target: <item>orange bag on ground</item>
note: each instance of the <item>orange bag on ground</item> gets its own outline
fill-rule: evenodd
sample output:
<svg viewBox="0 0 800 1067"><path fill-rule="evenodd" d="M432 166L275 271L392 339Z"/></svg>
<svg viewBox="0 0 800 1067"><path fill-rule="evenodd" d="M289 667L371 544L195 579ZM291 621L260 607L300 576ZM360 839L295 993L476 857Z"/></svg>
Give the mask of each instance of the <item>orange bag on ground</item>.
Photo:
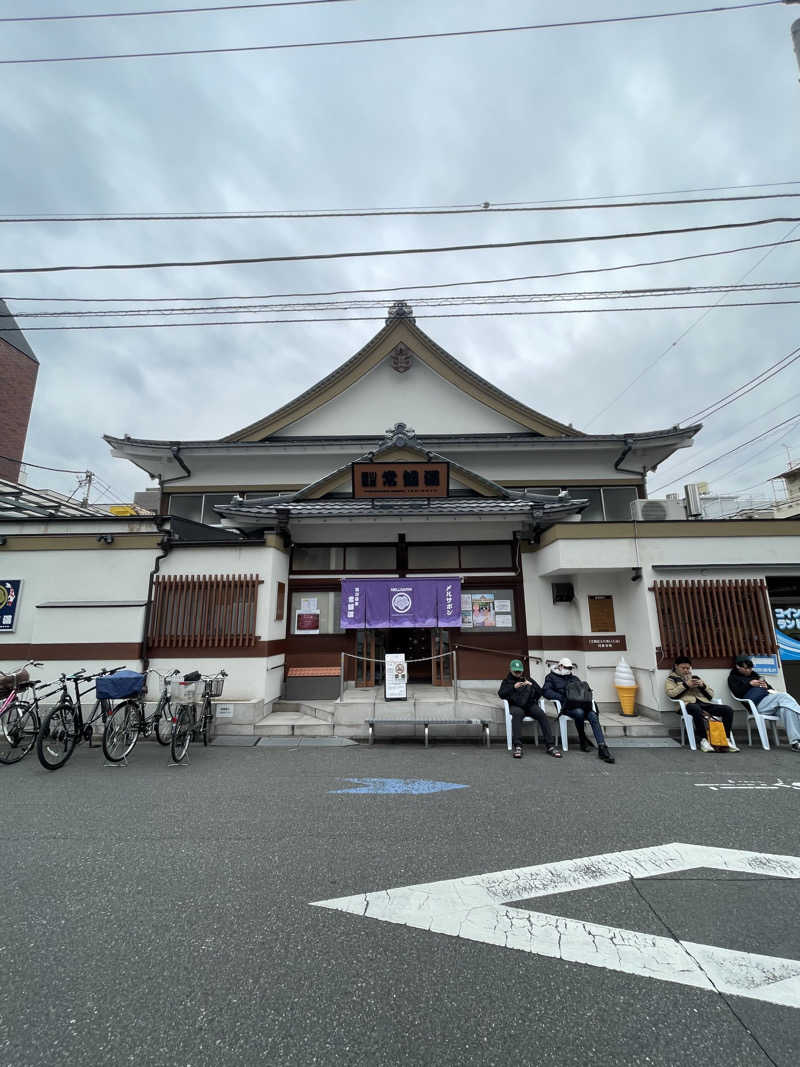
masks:
<svg viewBox="0 0 800 1067"><path fill-rule="evenodd" d="M709 742L715 749L724 751L728 750L729 745L723 721L709 719L707 726L707 737Z"/></svg>

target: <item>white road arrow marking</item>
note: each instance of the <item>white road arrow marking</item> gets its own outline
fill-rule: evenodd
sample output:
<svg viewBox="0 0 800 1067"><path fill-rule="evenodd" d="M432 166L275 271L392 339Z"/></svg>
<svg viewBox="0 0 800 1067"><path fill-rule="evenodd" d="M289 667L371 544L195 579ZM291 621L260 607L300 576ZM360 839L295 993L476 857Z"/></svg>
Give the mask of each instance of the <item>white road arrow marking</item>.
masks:
<svg viewBox="0 0 800 1067"><path fill-rule="evenodd" d="M796 879L800 879L800 858L676 843L662 846L608 854L314 902L318 906L452 936L584 964L796 1008L800 1008L800 961L692 943L508 906L512 902L700 868Z"/></svg>

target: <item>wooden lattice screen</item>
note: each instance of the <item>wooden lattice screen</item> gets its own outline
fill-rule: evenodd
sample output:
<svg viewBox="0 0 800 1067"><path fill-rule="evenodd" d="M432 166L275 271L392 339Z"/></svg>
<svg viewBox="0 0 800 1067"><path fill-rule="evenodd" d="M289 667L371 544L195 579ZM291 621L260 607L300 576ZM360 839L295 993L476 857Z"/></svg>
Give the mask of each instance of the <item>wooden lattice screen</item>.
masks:
<svg viewBox="0 0 800 1067"><path fill-rule="evenodd" d="M777 651L770 614L766 583L757 579L736 580L681 580L657 582L653 585L660 629L662 657L669 661L682 654L694 660L727 660L741 652L757 655L769 655Z"/></svg>
<svg viewBox="0 0 800 1067"><path fill-rule="evenodd" d="M147 643L152 647L217 647L221 648L252 647L259 639L255 632L258 594L261 581L256 575L210 575L188 576L156 575L154 582Z"/></svg>

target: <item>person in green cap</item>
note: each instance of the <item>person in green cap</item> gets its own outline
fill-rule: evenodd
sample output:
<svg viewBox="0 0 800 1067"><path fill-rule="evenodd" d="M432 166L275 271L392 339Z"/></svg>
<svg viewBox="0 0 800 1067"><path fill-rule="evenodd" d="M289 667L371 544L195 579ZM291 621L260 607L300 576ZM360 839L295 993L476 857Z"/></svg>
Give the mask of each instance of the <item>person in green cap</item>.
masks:
<svg viewBox="0 0 800 1067"><path fill-rule="evenodd" d="M555 739L548 719L538 703L543 691L534 680L526 676L523 662L518 659L511 660L509 673L500 686L498 693L500 698L508 701L512 722L512 754L514 758L522 758L522 722L525 717L530 717L536 720L542 733L546 751L549 755L560 758L562 754L555 744Z"/></svg>

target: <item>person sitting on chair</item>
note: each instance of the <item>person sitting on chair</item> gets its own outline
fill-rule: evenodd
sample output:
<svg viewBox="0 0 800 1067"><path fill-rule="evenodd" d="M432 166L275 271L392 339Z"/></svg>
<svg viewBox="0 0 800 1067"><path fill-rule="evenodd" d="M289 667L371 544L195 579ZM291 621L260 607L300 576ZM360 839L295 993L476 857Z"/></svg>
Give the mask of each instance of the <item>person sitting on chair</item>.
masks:
<svg viewBox="0 0 800 1067"><path fill-rule="evenodd" d="M497 694L502 699L508 701L512 724L512 754L514 758L522 758L522 722L525 717L530 717L536 720L541 731L547 753L559 759L562 754L555 744L555 739L549 722L538 702L542 694L542 690L537 683L525 674L523 662L517 658L510 662L510 672L501 684Z"/></svg>
<svg viewBox="0 0 800 1067"><path fill-rule="evenodd" d="M732 731L733 709L726 705L713 703L714 691L703 679L693 673L691 660L683 655L675 660L672 672L667 677L665 683L665 692L670 699L683 701L692 717L695 732L701 751L706 752L716 751L707 738L707 724L710 719L717 719L723 722L728 742L728 751L738 752Z"/></svg>
<svg viewBox="0 0 800 1067"><path fill-rule="evenodd" d="M609 751L591 696L591 690L586 686L587 696L583 699L568 695L568 687L571 680L580 681L574 671L575 666L569 658L565 657L559 660L545 679L542 693L546 699L559 701L562 715L566 715L574 720L578 733L581 752L588 752L595 747L585 734L585 723L588 718L598 747L598 757L608 763L614 763L615 759Z"/></svg>
<svg viewBox="0 0 800 1067"><path fill-rule="evenodd" d="M775 715L783 726L791 747L795 751L800 752L800 704L788 693L775 691L753 668L753 661L749 656L744 654L737 656L728 678L728 686L732 694L738 699L752 700L761 714Z"/></svg>

